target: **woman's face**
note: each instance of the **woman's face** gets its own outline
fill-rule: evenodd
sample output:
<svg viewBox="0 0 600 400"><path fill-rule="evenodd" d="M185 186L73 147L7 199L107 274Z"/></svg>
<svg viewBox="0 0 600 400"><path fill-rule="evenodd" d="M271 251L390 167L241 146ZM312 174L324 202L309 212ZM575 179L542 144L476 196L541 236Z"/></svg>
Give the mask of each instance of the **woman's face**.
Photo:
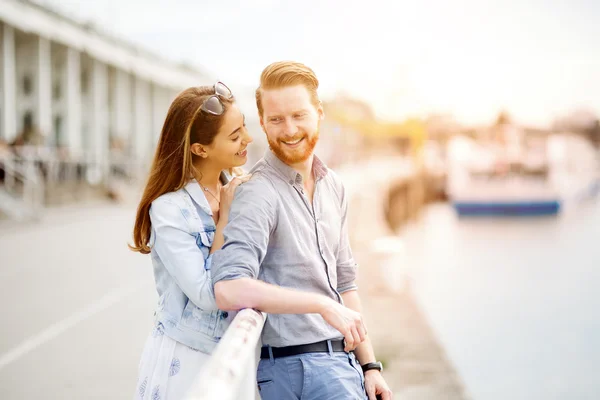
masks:
<svg viewBox="0 0 600 400"><path fill-rule="evenodd" d="M208 147L208 158L221 169L227 169L244 165L247 160L247 145L253 141L246 128L244 116L234 102L223 116L223 124L212 142Z"/></svg>

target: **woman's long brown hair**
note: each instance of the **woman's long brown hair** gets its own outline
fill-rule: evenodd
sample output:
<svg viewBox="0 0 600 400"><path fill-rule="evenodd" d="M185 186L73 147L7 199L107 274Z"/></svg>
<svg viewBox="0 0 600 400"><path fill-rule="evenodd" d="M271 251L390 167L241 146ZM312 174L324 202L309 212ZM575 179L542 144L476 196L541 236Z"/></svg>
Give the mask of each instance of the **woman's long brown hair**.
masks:
<svg viewBox="0 0 600 400"><path fill-rule="evenodd" d="M147 255L151 250L149 243L151 232L151 224L149 212L152 202L165 193L178 190L186 185L193 176L193 163L196 156L191 153L191 144L198 143L206 145L211 144L217 134L222 123L222 116L215 116L200 111L200 107L209 96L214 94L214 87L205 86L188 88L179 94L172 103L168 111L162 130L149 175L142 197L137 209L136 218L133 231L133 245L128 245L131 250ZM224 116L233 100L221 99L225 109Z"/></svg>

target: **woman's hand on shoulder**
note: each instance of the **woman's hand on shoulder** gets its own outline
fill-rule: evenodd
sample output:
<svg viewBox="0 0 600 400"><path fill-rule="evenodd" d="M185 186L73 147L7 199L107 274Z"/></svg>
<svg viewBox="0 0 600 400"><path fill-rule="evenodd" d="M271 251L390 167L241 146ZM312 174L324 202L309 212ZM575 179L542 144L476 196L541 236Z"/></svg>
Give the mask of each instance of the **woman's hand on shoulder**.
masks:
<svg viewBox="0 0 600 400"><path fill-rule="evenodd" d="M246 175L238 176L234 177L229 183L225 185L221 188L220 199L220 218L228 218L230 208L233 200L236 188L241 184L248 181L252 175L247 173Z"/></svg>
<svg viewBox="0 0 600 400"><path fill-rule="evenodd" d="M240 177L246 175L246 172L240 167L233 167L231 171L232 178L233 177Z"/></svg>

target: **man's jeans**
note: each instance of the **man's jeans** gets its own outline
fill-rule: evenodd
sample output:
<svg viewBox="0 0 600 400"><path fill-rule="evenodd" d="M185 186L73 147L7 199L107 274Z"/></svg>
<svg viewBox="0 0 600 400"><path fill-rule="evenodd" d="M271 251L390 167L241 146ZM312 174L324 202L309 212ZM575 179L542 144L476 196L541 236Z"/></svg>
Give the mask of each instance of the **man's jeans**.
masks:
<svg viewBox="0 0 600 400"><path fill-rule="evenodd" d="M364 387L364 377L360 366L353 353L335 352L328 353L309 353L293 356L260 360L257 373L257 379L259 390L262 400L337 400L362 400L367 399Z"/></svg>

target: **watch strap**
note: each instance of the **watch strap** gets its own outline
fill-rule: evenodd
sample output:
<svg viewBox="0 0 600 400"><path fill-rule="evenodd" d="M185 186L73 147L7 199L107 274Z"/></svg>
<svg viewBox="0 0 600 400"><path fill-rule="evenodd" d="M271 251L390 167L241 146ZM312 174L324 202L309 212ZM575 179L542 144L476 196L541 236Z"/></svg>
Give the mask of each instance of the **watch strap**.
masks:
<svg viewBox="0 0 600 400"><path fill-rule="evenodd" d="M367 363L361 366L363 371L363 373L369 370L377 370L381 372L383 370L382 363L380 362L370 362L372 363Z"/></svg>

